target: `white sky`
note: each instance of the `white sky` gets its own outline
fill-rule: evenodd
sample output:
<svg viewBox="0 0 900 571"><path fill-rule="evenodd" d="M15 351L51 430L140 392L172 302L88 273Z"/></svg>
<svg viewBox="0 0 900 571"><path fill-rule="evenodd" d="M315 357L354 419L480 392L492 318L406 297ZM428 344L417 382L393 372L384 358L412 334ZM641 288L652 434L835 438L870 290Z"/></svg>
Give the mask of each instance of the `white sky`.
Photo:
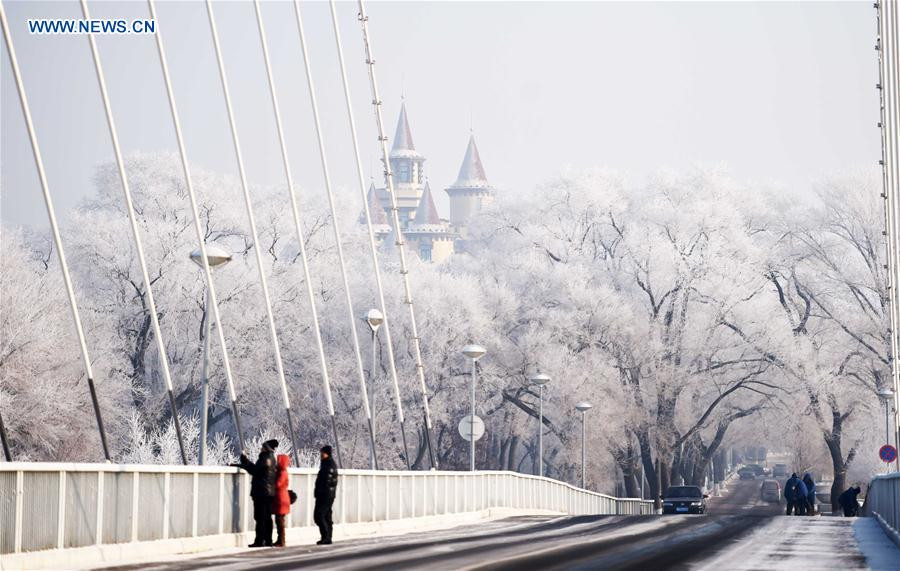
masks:
<svg viewBox="0 0 900 571"><path fill-rule="evenodd" d="M454 182L472 125L489 179L505 192L516 192L544 181L564 167L609 166L641 175L662 167L687 168L696 163L726 163L738 177L781 182L803 193L823 173L877 161L880 155L875 40L875 12L871 2L788 2L608 3L370 2L369 16L389 135L393 136L401 92L405 93L416 148L427 157L426 170L435 191ZM78 1L61 2L5 2L57 208L61 214L92 192L90 178L96 164L114 160L85 36L29 36L26 18L80 18ZM193 1L158 3L158 29L165 38L190 159L206 168L233 174L236 170L204 5ZM283 174L251 2L217 2L216 13L251 184L282 184ZM98 41L124 150L177 150L152 36L100 36ZM292 4L266 1L263 10L295 174L301 186L318 189L322 183ZM46 225L46 218L4 44L2 50L0 216L5 223ZM355 176L327 2L303 2L304 16L335 183L355 193ZM355 2L338 4L366 169L376 174L377 148ZM93 18L149 18L145 2L90 2ZM438 209L447 216L445 194L437 191Z"/></svg>

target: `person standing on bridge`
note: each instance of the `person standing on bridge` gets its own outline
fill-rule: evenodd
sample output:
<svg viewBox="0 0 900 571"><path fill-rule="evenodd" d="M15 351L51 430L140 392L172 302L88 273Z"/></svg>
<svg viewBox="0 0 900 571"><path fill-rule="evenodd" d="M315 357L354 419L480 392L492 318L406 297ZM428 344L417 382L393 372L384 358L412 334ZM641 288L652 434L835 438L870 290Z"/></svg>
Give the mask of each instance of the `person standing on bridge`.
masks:
<svg viewBox="0 0 900 571"><path fill-rule="evenodd" d="M807 489L806 502L806 514L812 516L816 515L816 506L815 483L810 473L804 473L803 482Z"/></svg>
<svg viewBox="0 0 900 571"><path fill-rule="evenodd" d="M246 454L242 452L239 463L232 465L244 469L252 476L250 492L254 507L255 533L254 542L247 547L251 548L273 546L272 535L273 530L272 513L273 498L275 494L275 485L277 473L274 450L278 445L278 441L273 439L263 443L259 456L255 464L250 461Z"/></svg>
<svg viewBox="0 0 900 571"><path fill-rule="evenodd" d="M327 445L320 449L321 459L320 468L315 481L314 492L315 501L314 514L314 520L320 530L321 538L316 545L330 545L332 541L333 522L332 517L332 508L336 495L336 490L338 483L338 467L332 456L332 447Z"/></svg>
<svg viewBox="0 0 900 571"><path fill-rule="evenodd" d="M277 456L277 474L275 484L275 494L272 500L272 513L274 514L277 537L273 547L286 547L285 528L285 517L290 512L291 498L289 490L289 475L290 457L284 453Z"/></svg>
<svg viewBox="0 0 900 571"><path fill-rule="evenodd" d="M838 502L843 511L844 517L856 517L859 509L858 496L861 491L861 487L851 487L839 495Z"/></svg>
<svg viewBox="0 0 900 571"><path fill-rule="evenodd" d="M783 494L786 502L786 515L791 515L798 506L798 497L799 493L798 488L800 481L796 473L792 473L790 478L785 482Z"/></svg>
<svg viewBox="0 0 900 571"><path fill-rule="evenodd" d="M807 499L809 491L804 481L798 478L796 487L795 504L795 514L801 516L807 514Z"/></svg>

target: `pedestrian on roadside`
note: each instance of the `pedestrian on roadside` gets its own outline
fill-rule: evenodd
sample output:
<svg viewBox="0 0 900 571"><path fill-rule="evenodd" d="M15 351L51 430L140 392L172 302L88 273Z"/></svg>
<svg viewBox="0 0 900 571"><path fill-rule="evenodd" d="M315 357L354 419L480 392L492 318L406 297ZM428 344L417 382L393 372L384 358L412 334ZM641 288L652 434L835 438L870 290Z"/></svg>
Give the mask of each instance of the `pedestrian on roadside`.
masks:
<svg viewBox="0 0 900 571"><path fill-rule="evenodd" d="M290 512L291 500L288 489L289 485L289 473L290 459L288 455L280 453L277 457L277 474L275 484L275 494L272 501L272 512L275 518L275 525L277 532L277 538L273 547L285 547L286 543L285 530L285 521L286 515Z"/></svg>
<svg viewBox="0 0 900 571"><path fill-rule="evenodd" d="M791 516L797 506L798 484L800 481L796 473L793 473L787 481L785 482L783 494L786 502L786 515Z"/></svg>
<svg viewBox="0 0 900 571"><path fill-rule="evenodd" d="M332 517L332 508L336 495L336 490L338 483L338 467L332 456L332 447L327 445L321 448L320 453L321 459L320 468L315 481L314 492L315 501L314 514L314 520L320 531L321 538L316 545L330 545L332 541L333 524Z"/></svg>
<svg viewBox="0 0 900 571"><path fill-rule="evenodd" d="M859 507L858 499L857 498L861 491L860 487L850 487L839 496L838 501L839 504L843 510L844 517L855 517L858 515Z"/></svg>
<svg viewBox="0 0 900 571"><path fill-rule="evenodd" d="M808 492L806 498L806 514L812 516L816 515L816 498L815 491L816 485L810 473L804 473L803 482L806 487Z"/></svg>
<svg viewBox="0 0 900 571"><path fill-rule="evenodd" d="M275 495L276 467L276 460L274 452L278 445L278 441L273 439L263 443L257 461L252 464L244 451L240 457L240 462L232 465L244 469L252 476L250 494L254 504L255 539L248 547L254 548L273 546L272 535L273 528L272 515L272 500Z"/></svg>

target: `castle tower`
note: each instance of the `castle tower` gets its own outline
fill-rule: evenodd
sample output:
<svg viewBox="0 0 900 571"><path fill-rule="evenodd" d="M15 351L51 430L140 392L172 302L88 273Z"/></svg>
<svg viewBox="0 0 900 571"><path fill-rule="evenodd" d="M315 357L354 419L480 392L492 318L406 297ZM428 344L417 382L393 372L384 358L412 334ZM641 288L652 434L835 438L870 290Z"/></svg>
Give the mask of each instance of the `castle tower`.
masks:
<svg viewBox="0 0 900 571"><path fill-rule="evenodd" d="M414 217L416 209L424 191L424 165L425 157L416 151L413 141L404 102L401 106L401 110L389 159L393 176L394 187L401 228L406 230ZM390 209L390 200L386 189L382 189L379 199L385 209Z"/></svg>
<svg viewBox="0 0 900 571"><path fill-rule="evenodd" d="M404 235L420 258L425 261L440 263L454 253L454 240L456 236L450 231L446 221L440 219L433 198L430 186L426 181L423 194L414 218Z"/></svg>
<svg viewBox="0 0 900 571"><path fill-rule="evenodd" d="M467 223L474 214L492 202L494 189L487 180L473 135L469 139L468 146L456 181L449 187L445 189L450 199L450 222L452 229L465 239L467 232Z"/></svg>

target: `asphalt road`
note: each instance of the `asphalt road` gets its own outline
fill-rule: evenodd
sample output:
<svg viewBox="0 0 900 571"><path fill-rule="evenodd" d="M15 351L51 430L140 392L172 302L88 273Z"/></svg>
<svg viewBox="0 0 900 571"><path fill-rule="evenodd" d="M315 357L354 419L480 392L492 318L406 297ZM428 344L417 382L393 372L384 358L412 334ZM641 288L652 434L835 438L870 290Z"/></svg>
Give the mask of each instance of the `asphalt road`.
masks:
<svg viewBox="0 0 900 571"><path fill-rule="evenodd" d="M727 569L741 561L740 550L755 541L777 545L780 537L805 537L806 529L821 530L829 534L827 542L843 545L842 538L853 531L838 518L783 518L780 505L762 503L759 499L760 481L733 481L725 498L711 498L709 515L517 517L441 531L410 534L404 536L351 540L328 546L298 546L281 549L258 550L155 564L146 563L117 569L152 569L171 571L202 569L240 570L341 569L392 570L415 569L442 570L519 570L523 569L608 570L700 569L717 560L732 562L718 568ZM799 552L799 558L781 548L773 552L762 568L773 569L784 564L791 568L838 569L845 570L866 568L865 559L859 553L848 550L824 554L821 562ZM780 528L766 533L776 521ZM764 553L754 546L752 553Z"/></svg>

